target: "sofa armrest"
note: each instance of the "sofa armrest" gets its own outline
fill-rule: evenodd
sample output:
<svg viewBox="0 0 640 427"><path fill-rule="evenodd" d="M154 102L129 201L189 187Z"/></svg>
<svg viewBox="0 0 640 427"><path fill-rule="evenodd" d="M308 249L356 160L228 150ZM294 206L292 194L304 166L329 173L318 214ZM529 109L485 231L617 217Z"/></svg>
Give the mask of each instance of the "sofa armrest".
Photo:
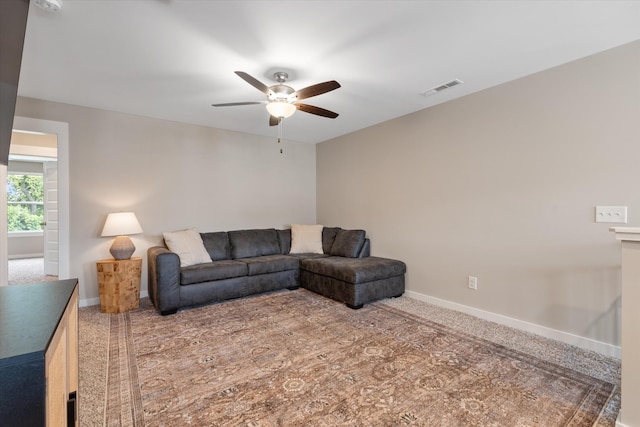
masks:
<svg viewBox="0 0 640 427"><path fill-rule="evenodd" d="M168 314L175 313L180 306L180 260L177 254L162 246L154 246L147 249L148 261L148 287L149 297L160 314Z"/></svg>

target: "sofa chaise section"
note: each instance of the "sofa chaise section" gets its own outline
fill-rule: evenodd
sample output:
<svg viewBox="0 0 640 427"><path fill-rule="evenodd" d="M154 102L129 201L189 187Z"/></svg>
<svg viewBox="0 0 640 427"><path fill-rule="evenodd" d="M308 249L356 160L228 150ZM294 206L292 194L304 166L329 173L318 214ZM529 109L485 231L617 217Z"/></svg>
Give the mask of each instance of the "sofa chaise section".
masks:
<svg viewBox="0 0 640 427"><path fill-rule="evenodd" d="M379 257L349 258L333 256L326 258L313 258L301 260L301 282L303 287L327 297L345 303L348 307L356 309L361 308L364 304L384 298L401 296L404 292L404 275L406 271L406 265L400 261Z"/></svg>
<svg viewBox="0 0 640 427"><path fill-rule="evenodd" d="M344 303L352 309L359 309L365 304L384 298L401 296L404 292L404 277L406 270L406 264L397 260L370 256L370 242L364 230L344 230L337 228L323 234L323 251L329 257L305 257L301 259L300 268L300 280L302 287L327 297Z"/></svg>

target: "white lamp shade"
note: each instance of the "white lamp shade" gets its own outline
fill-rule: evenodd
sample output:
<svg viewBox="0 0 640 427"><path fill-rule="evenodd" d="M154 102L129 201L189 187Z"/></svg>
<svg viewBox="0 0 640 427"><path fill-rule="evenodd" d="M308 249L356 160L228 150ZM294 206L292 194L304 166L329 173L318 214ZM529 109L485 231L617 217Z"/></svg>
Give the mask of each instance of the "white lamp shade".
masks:
<svg viewBox="0 0 640 427"><path fill-rule="evenodd" d="M295 105L288 102L282 101L275 101L267 104L266 108L271 115L278 118L286 118L291 116L297 109Z"/></svg>
<svg viewBox="0 0 640 427"><path fill-rule="evenodd" d="M134 213L132 212L121 212L117 213L112 213L108 214L101 236L103 237L129 235L142 233L143 231Z"/></svg>

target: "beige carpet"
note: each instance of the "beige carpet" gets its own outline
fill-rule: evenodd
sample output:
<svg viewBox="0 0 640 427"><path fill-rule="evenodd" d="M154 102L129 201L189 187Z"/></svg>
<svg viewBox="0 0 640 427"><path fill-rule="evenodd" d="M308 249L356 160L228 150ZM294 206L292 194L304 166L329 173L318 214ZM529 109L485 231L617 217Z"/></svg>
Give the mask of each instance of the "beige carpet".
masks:
<svg viewBox="0 0 640 427"><path fill-rule="evenodd" d="M110 315L101 313L99 306L79 308L79 406L78 413L80 426L87 427L98 427L104 425L105 394L107 379L109 331L110 323Z"/></svg>
<svg viewBox="0 0 640 427"><path fill-rule="evenodd" d="M588 361L581 364L593 370L593 376L478 337L393 307L389 302L372 304L356 311L305 290L267 294L178 312L175 316L161 317L149 306L127 313L109 316L111 325L106 425L146 426L173 425L407 425L450 426L461 425L528 426L613 426L619 407L619 362L595 357L595 369ZM564 346L548 342L553 355ZM409 306L418 304L405 297L393 301L408 301ZM582 353L571 348L572 360ZM418 302L424 309L434 308Z"/></svg>
<svg viewBox="0 0 640 427"><path fill-rule="evenodd" d="M14 259L8 261L8 284L11 285L43 282L54 281L58 279L58 276L46 275L44 273L44 258L26 258L24 259Z"/></svg>

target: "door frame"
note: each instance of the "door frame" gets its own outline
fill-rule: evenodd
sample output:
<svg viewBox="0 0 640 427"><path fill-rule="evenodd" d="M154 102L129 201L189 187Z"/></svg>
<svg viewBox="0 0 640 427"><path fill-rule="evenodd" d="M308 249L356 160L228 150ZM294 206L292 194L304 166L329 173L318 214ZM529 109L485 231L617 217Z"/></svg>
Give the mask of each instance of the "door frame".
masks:
<svg viewBox="0 0 640 427"><path fill-rule="evenodd" d="M69 207L69 140L68 123L24 117L15 116L13 129L37 132L57 135L58 188L59 254L59 270L58 275L59 279L70 279L70 230ZM6 185L0 185L0 203L4 203L0 220L0 286L8 284L8 257L7 242L8 238L6 208ZM6 182L7 167L3 165L0 169L0 179L5 179L1 182Z"/></svg>

